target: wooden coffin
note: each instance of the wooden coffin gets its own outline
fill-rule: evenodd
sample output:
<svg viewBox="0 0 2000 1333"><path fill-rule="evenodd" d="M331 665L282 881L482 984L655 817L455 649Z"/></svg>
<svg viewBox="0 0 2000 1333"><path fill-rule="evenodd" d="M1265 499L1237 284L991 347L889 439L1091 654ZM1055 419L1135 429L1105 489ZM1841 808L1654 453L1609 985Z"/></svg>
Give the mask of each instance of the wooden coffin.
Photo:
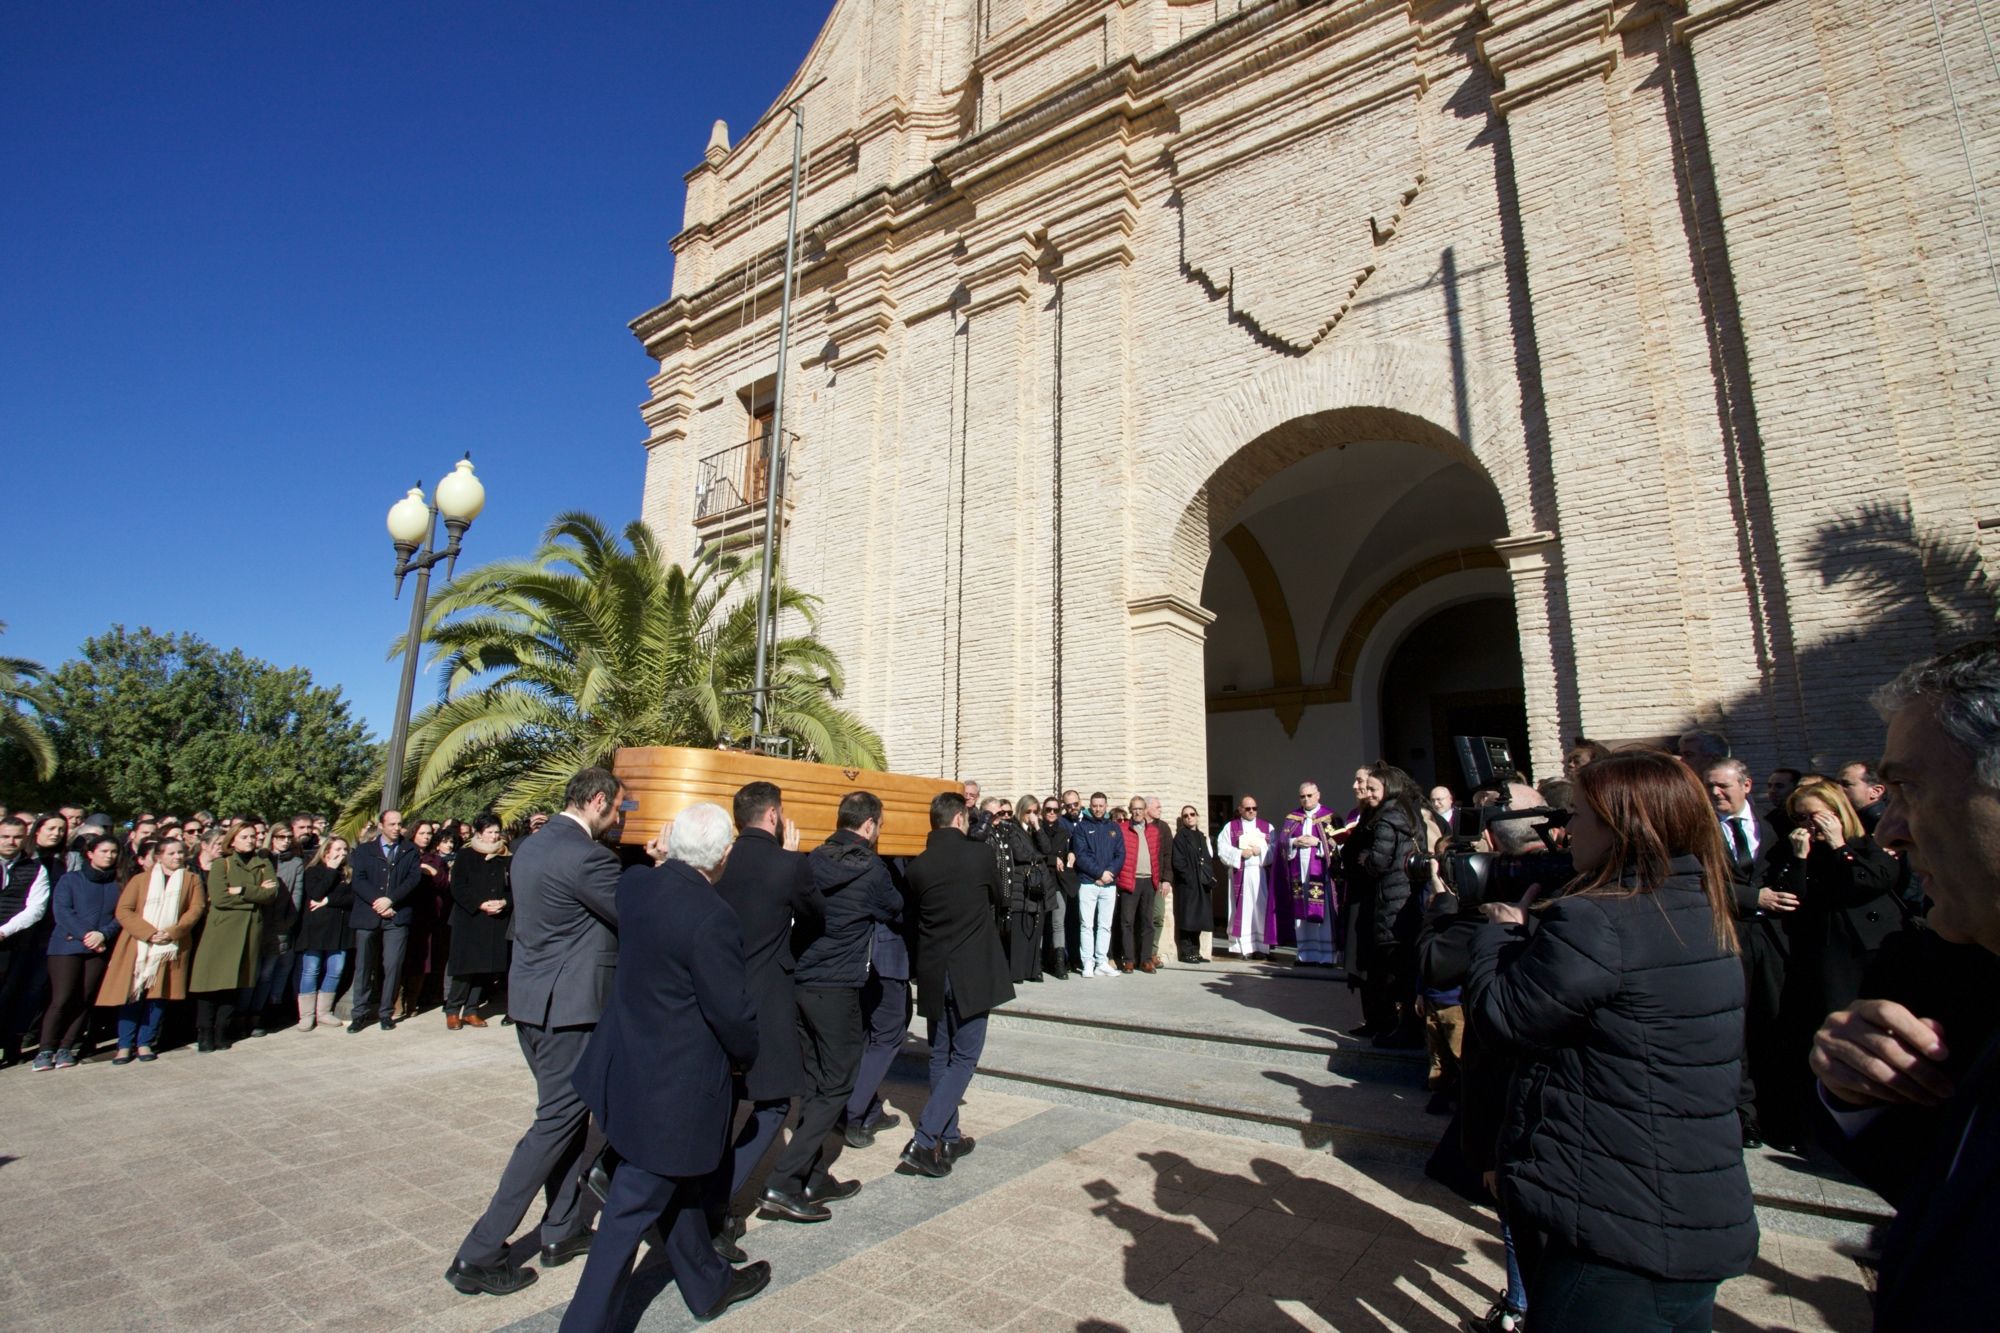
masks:
<svg viewBox="0 0 2000 1333"><path fill-rule="evenodd" d="M749 782L765 779L783 791L785 815L801 829L801 851L819 845L834 831L838 802L854 790L869 790L884 803L883 825L876 849L884 856L913 855L922 852L929 833L929 804L938 793L959 788L948 780L781 759L743 752L681 747L635 747L618 750L612 767L639 808L625 816L622 842L637 846L655 838L664 824L689 805L708 800L730 810L735 792Z"/></svg>

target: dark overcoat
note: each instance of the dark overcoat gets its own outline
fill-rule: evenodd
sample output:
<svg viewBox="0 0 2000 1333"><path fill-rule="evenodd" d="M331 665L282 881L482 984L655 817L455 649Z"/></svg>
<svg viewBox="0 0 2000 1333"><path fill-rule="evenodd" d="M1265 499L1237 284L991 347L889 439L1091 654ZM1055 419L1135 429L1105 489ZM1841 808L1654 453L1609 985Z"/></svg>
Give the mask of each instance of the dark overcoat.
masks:
<svg viewBox="0 0 2000 1333"><path fill-rule="evenodd" d="M947 978L961 1019L979 1016L1014 998L1014 992L996 921L1006 904L1005 892L991 849L953 828L932 829L924 852L910 861L908 871L915 925L915 968L918 985L918 1011L929 1019L944 1016Z"/></svg>
<svg viewBox="0 0 2000 1333"><path fill-rule="evenodd" d="M391 853L385 854L380 839L371 839L354 846L349 857L354 902L350 914L350 926L359 931L378 930L386 926L407 927L411 923L417 895L424 879L421 870L421 853L406 837L393 844ZM384 919L375 912L372 904L380 897L388 897L394 910L392 916Z"/></svg>
<svg viewBox="0 0 2000 1333"><path fill-rule="evenodd" d="M487 857L469 847L459 852L447 885L453 901L448 967L453 976L475 976L506 972L509 961L508 927L511 914L512 896L510 879L511 857L502 853ZM498 916L481 912L480 903L497 899L509 903Z"/></svg>
<svg viewBox="0 0 2000 1333"><path fill-rule="evenodd" d="M750 1063L758 1051L758 1021L747 989L743 941L738 921L703 875L682 862L670 861L659 867L637 866L624 870L617 892L618 963L612 995L573 1075L573 1084L616 1151L645 1170L669 1177L700 1176L713 1170L722 1159L733 1112L732 1069Z"/></svg>
<svg viewBox="0 0 2000 1333"><path fill-rule="evenodd" d="M734 912L740 926L749 991L758 1017L759 1050L745 1082L744 1096L754 1101L774 1101L804 1094L806 1083L796 1018L794 930L803 938L818 935L825 917L806 854L785 850L777 838L761 829L743 829L731 850L716 892Z"/></svg>

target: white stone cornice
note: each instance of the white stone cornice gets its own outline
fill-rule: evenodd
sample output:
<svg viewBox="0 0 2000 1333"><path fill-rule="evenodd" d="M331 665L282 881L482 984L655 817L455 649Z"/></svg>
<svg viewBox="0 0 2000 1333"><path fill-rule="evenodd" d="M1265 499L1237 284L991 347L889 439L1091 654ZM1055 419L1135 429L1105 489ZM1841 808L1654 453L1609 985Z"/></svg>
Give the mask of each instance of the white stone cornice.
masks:
<svg viewBox="0 0 2000 1333"><path fill-rule="evenodd" d="M1174 594L1156 594L1128 601L1128 624L1133 631L1162 631L1180 635L1199 643L1205 639L1206 628L1217 618L1214 612Z"/></svg>
<svg viewBox="0 0 2000 1333"><path fill-rule="evenodd" d="M1491 21L1474 38L1480 57L1499 86L1492 95L1492 106L1500 115L1550 92L1590 78L1604 79L1616 68L1620 54L1614 0L1490 0L1484 9Z"/></svg>

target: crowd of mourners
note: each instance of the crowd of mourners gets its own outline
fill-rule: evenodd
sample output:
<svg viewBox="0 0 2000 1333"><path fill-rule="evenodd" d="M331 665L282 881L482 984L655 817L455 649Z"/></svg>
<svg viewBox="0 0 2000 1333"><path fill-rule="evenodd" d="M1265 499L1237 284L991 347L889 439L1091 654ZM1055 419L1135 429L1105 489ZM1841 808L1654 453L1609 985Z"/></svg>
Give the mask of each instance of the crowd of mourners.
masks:
<svg viewBox="0 0 2000 1333"><path fill-rule="evenodd" d="M110 1043L112 1065L154 1061L161 1049L191 1041L200 1053L228 1051L237 1040L285 1029L309 1032L334 1025L333 1006L346 981L355 1002L350 1032L378 1024L385 1029L441 1002L447 1028L486 1027L485 1005L500 992L509 961L508 846L547 820L537 813L508 830L489 812L469 821L420 819L407 832L395 810L370 823L353 842L329 831L326 815L298 814L289 820L140 813L120 830L109 816L68 804L41 815L0 809L0 1067L20 1063L30 1048L36 1072L69 1069Z"/></svg>
<svg viewBox="0 0 2000 1333"><path fill-rule="evenodd" d="M767 1285L771 1268L742 1252L742 1215L823 1223L862 1186L832 1173L839 1154L897 1124L879 1091L915 1015L926 1019L931 1091L898 1158L904 1176L942 1178L975 1149L958 1116L994 1011L1023 983L1158 973L1164 944L1185 964L1219 953L1344 969L1376 1045L1428 1048L1433 1112L1451 1117L1431 1170L1498 1212L1508 1287L1473 1330L1709 1329L1718 1283L1750 1271L1760 1243L1745 1151L1829 1149L1897 1206L1874 1284L1878 1330L1975 1326L1983 1251L2000 1202L2000 641L1983 641L1911 667L1876 695L1888 738L1882 758L1754 773L1715 731L1688 731L1671 746L1572 744L1558 779L1507 774L1459 799L1383 762L1357 769L1344 816L1304 781L1292 812L1272 823L1249 796L1211 837L1191 804L1170 829L1156 797L1113 808L1104 793L982 800L976 782L935 798L926 851L908 859L877 855L883 803L865 790L842 799L832 836L807 852L770 782L682 812L641 854L613 850L632 804L612 773L588 768L571 779L562 812L507 830L494 815L413 825L388 810L351 846L316 820L138 818L123 835L79 809L0 818L0 1001L10 1061L36 1036L35 1070L69 1068L89 1051L94 1008L116 1023L112 1064L155 1059L176 1002L191 998L194 1042L204 1052L283 1026L326 1028L343 981L352 986L351 1032L385 1028L441 997L446 1028L479 1027L497 990L538 1089L535 1117L445 1277L461 1293L508 1294L535 1280L508 1247L538 1198L542 1267L589 1256L565 1329L615 1324L642 1236L665 1248L691 1313L709 1319ZM579 1196L603 1200L595 1231Z"/></svg>

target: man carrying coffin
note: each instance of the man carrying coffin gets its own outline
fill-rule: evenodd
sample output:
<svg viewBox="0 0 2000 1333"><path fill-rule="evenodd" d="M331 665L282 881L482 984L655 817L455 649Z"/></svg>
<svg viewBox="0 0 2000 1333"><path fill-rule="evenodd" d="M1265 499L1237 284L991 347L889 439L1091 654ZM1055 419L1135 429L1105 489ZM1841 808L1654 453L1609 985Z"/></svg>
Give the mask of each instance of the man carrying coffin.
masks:
<svg viewBox="0 0 2000 1333"><path fill-rule="evenodd" d="M1217 855L1230 872L1230 931L1234 953L1256 960L1266 959L1277 935L1277 907L1272 883L1276 854L1273 826L1258 817L1256 799L1246 795L1239 804L1238 817L1226 824L1217 837Z"/></svg>

